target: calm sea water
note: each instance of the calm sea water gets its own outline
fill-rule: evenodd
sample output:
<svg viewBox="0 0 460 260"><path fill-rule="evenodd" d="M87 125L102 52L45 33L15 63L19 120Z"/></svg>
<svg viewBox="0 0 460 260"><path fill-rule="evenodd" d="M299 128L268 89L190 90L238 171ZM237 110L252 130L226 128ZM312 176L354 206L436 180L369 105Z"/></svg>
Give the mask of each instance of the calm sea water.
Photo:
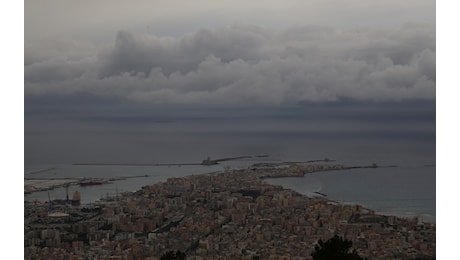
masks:
<svg viewBox="0 0 460 260"><path fill-rule="evenodd" d="M432 167L405 166L407 167L367 169L357 169L340 171L322 172L308 174L301 178L281 178L268 180L269 183L283 186L283 187L292 189L309 196L317 196L316 191L327 195L327 198L346 204L359 204L371 209L381 214L394 215L408 217L422 217L423 220L429 222L435 222L436 216L436 192L434 184L436 180L435 172Z"/></svg>
<svg viewBox="0 0 460 260"><path fill-rule="evenodd" d="M169 177L203 173L222 170L226 165L235 168L246 167L261 160L278 161L301 161L328 158L347 165L368 165L375 162L380 166L395 165L399 167L313 173L300 178L269 179L270 183L282 185L308 195L316 191L327 194L328 198L345 203L360 203L379 212L408 216L423 216L425 220L434 221L436 213L435 183L436 179L436 123L434 102L405 102L389 104L317 104L285 108L207 109L177 109L163 110L153 109L113 111L99 110L78 110L61 114L35 111L25 114L25 177L115 177L145 175L149 176L118 181L102 186L88 187L70 186L69 193L80 189L83 202L87 203L118 192L139 190L144 185L164 181ZM269 158L250 159L228 162L214 166L135 166L78 166L71 163L198 163L206 157L218 158L267 154ZM25 195L25 200L48 200L48 191ZM65 198L65 188L49 191L51 199ZM32 175L28 172L54 166L52 171Z"/></svg>

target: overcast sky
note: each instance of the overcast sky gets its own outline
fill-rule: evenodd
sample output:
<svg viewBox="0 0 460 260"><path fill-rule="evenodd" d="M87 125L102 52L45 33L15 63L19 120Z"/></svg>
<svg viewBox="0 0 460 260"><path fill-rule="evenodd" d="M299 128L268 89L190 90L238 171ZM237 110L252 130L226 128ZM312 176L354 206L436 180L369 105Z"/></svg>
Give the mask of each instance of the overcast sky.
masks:
<svg viewBox="0 0 460 260"><path fill-rule="evenodd" d="M346 98L361 100L382 100L435 99L436 61L435 1L366 1L362 0L298 1L188 1L93 1L25 0L25 42L24 63L25 94L29 96L90 94L99 97L125 98L135 102L154 104L184 104L239 105L243 104L290 105L305 101L331 101Z"/></svg>

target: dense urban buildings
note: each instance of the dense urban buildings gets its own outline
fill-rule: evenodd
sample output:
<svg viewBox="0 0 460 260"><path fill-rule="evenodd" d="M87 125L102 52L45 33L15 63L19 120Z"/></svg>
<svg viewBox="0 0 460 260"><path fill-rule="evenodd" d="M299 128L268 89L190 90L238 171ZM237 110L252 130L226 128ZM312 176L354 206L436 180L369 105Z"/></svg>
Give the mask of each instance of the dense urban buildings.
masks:
<svg viewBox="0 0 460 260"><path fill-rule="evenodd" d="M37 202L25 204L24 242L25 259L159 259L165 252L178 250L186 253L188 259L310 259L315 246L319 239L326 240L337 235L353 242L353 247L361 257L372 259L395 259L436 258L436 224L421 222L418 218L411 219L379 215L359 205L342 205L323 197L309 198L296 192L265 183L263 179L268 177L301 176L309 172L325 170L339 170L347 167L339 165L292 165L288 167L261 167L190 176L182 178L170 178L165 182L146 186L134 193L124 193L112 198L89 205L73 206L69 204L57 205Z"/></svg>

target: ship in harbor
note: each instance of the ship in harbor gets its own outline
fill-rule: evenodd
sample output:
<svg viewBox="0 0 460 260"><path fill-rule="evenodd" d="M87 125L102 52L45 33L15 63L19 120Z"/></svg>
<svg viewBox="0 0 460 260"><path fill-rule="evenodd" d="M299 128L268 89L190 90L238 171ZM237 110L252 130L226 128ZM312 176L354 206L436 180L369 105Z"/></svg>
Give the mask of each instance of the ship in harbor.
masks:
<svg viewBox="0 0 460 260"><path fill-rule="evenodd" d="M209 156L208 158L203 160L201 164L202 165L214 165L218 164L218 160L211 160Z"/></svg>
<svg viewBox="0 0 460 260"><path fill-rule="evenodd" d="M86 186L101 185L107 182L106 180L100 179L83 179L80 183L79 182L80 186Z"/></svg>

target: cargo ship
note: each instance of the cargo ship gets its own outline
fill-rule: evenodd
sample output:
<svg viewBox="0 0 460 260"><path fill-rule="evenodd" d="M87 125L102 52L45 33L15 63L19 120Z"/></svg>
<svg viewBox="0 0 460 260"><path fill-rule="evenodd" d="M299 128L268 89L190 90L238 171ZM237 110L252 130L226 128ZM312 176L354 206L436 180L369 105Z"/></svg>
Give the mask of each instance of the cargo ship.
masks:
<svg viewBox="0 0 460 260"><path fill-rule="evenodd" d="M83 179L80 183L79 182L80 186L88 186L97 185L101 185L106 182L107 181L105 181L101 179Z"/></svg>

